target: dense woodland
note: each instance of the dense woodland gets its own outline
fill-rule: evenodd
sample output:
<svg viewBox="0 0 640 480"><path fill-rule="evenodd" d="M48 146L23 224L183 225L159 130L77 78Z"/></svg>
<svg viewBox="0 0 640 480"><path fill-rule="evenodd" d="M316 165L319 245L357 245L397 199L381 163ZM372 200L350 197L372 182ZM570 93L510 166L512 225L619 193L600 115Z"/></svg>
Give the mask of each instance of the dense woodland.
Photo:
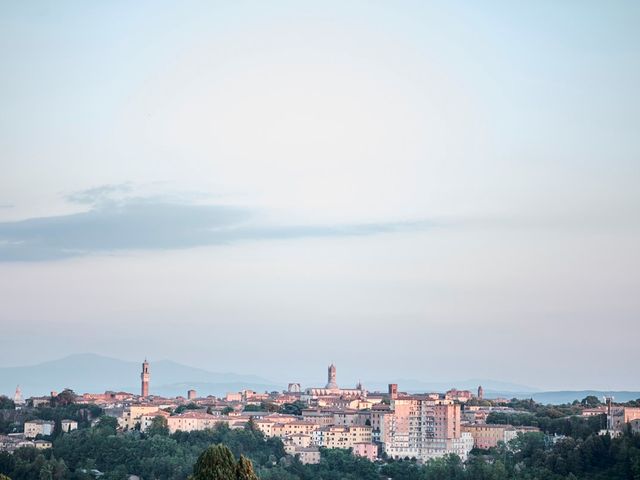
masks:
<svg viewBox="0 0 640 480"><path fill-rule="evenodd" d="M97 471L105 473L100 478L107 480L121 480L134 473L144 480L183 480L190 476L195 480L206 480L211 468L194 469L200 455L213 445L226 445L237 462L233 464L238 478L272 480L405 479L409 480L524 479L591 479L595 480L640 479L640 436L629 431L616 438L598 434L602 417L584 419L573 415L572 406L548 407L530 403L525 413L515 417L497 415L492 421L503 423L519 422L538 425L547 433L529 433L520 436L509 445L503 445L491 451L474 451L465 464L457 456L450 456L421 465L412 460L371 462L341 450L323 450L321 464L305 465L285 455L281 441L275 438L267 439L251 426L243 430L231 430L222 424L212 431L180 432L170 435L162 422L158 422L147 433L135 432L117 433L115 419L103 416L96 426L55 436L52 450L38 451L32 448L21 448L13 454L0 453L0 473L14 480L93 480ZM65 405L41 411L54 420L62 416L82 418L89 412L95 412L94 407ZM568 437L553 441L547 434L560 433ZM231 468L230 457L219 450L216 455L227 458L227 465Z"/></svg>

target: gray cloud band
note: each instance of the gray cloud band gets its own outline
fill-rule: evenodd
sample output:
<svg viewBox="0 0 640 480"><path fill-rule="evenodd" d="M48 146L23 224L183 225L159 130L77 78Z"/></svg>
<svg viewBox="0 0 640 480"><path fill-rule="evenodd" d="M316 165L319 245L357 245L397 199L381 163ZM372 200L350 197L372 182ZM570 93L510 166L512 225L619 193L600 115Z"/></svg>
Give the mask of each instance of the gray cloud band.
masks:
<svg viewBox="0 0 640 480"><path fill-rule="evenodd" d="M211 245L228 244L245 240L288 239L299 238L357 236L425 229L435 225L425 221L335 225L331 226L297 225L267 226L256 223L254 213L249 209L227 206L181 204L138 198L121 201L102 201L86 212L81 213L0 223L0 261L39 261L61 259L77 256L131 250L179 249Z"/></svg>

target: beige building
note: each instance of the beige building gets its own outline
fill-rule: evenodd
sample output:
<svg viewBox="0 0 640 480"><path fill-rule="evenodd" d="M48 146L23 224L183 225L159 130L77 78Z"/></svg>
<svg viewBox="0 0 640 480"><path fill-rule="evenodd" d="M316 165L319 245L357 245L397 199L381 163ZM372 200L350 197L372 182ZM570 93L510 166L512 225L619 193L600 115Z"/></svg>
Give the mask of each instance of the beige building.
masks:
<svg viewBox="0 0 640 480"><path fill-rule="evenodd" d="M383 404L379 404L373 406L369 413L369 418L372 429L373 441L380 442L384 428L385 421L389 424L389 420L392 413L389 405Z"/></svg>
<svg viewBox="0 0 640 480"><path fill-rule="evenodd" d="M371 443L358 443L353 446L353 454L357 456L363 457L369 459L370 461L374 461L378 458L378 454L379 450L378 445Z"/></svg>
<svg viewBox="0 0 640 480"><path fill-rule="evenodd" d="M67 433L71 431L75 430L78 428L78 424L75 420L67 419L63 419L61 422L61 427L62 431Z"/></svg>
<svg viewBox="0 0 640 480"><path fill-rule="evenodd" d="M600 415L607 414L607 407L604 405L593 408L587 408L583 409L581 415L587 417L596 416Z"/></svg>
<svg viewBox="0 0 640 480"><path fill-rule="evenodd" d="M330 426L317 429L313 434L313 443L319 447L348 449L353 448L356 444L363 443L372 443L372 428L369 426L362 426L355 425L351 426Z"/></svg>
<svg viewBox="0 0 640 480"><path fill-rule="evenodd" d="M333 416L333 424L336 425L348 426L355 425L365 425L366 421L370 418L370 414L361 412L357 410L351 409L345 409L343 410L338 410L334 411Z"/></svg>
<svg viewBox="0 0 640 480"><path fill-rule="evenodd" d="M321 426L327 426L332 425L334 421L334 417L333 410L315 409L303 409L302 414L303 420L308 421L314 422Z"/></svg>
<svg viewBox="0 0 640 480"><path fill-rule="evenodd" d="M636 407L611 406L611 414L607 416L609 421L612 429L617 431L621 431L627 423L640 419L640 408Z"/></svg>
<svg viewBox="0 0 640 480"><path fill-rule="evenodd" d="M221 421L221 417L203 412L192 411L188 411L181 414L167 417L167 423L170 433L174 433L178 431L188 432L200 430L212 429Z"/></svg>
<svg viewBox="0 0 640 480"><path fill-rule="evenodd" d="M277 437L281 438L290 437L297 435L310 435L321 426L320 425L311 421L297 420L296 417L288 417L284 416L281 418L273 418L267 417L253 421L257 428L267 437Z"/></svg>
<svg viewBox="0 0 640 480"><path fill-rule="evenodd" d="M473 437L474 447L480 449L487 449L494 448L500 443L507 443L517 436L517 431L513 426L507 425L481 424L462 425L462 431L467 432Z"/></svg>
<svg viewBox="0 0 640 480"><path fill-rule="evenodd" d="M283 438L301 434L310 435L319 428L319 425L315 423L306 421L292 421L294 422L282 423L276 423L272 428L272 436Z"/></svg>
<svg viewBox="0 0 640 480"><path fill-rule="evenodd" d="M287 446L302 447L307 447L312 446L312 440L313 440L311 435L303 434L296 434L283 438L283 442L286 448Z"/></svg>
<svg viewBox="0 0 640 480"><path fill-rule="evenodd" d="M54 421L38 420L34 420L28 421L24 423L24 438L34 438L39 435L46 436L52 435L54 428Z"/></svg>
<svg viewBox="0 0 640 480"><path fill-rule="evenodd" d="M159 416L163 417L167 419L171 416L169 413L163 410L158 410L148 414L143 414L140 418L140 430L144 432L152 425L153 419Z"/></svg>
<svg viewBox="0 0 640 480"><path fill-rule="evenodd" d="M121 416L118 420L119 425L121 428L130 430L135 428L137 424L140 424L142 416L156 412L160 410L159 406L151 405L134 404L126 408Z"/></svg>
<svg viewBox="0 0 640 480"><path fill-rule="evenodd" d="M41 450L44 449L48 449L52 448L52 442L43 440L36 440L33 442L33 446L37 449Z"/></svg>
<svg viewBox="0 0 640 480"><path fill-rule="evenodd" d="M318 447L312 446L308 447L285 446L285 452L290 455L297 456L302 464L316 464L320 463L321 455Z"/></svg>

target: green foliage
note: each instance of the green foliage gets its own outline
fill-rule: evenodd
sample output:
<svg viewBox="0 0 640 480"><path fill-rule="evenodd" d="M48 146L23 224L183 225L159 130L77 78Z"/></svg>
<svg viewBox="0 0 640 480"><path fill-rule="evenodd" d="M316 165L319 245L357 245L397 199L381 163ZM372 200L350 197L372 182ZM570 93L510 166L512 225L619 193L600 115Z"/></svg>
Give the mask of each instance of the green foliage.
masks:
<svg viewBox="0 0 640 480"><path fill-rule="evenodd" d="M11 473L14 469L16 464L16 461L13 455L9 453L4 451L0 451L0 474L7 474Z"/></svg>
<svg viewBox="0 0 640 480"><path fill-rule="evenodd" d="M5 463L0 458L0 477L11 478L14 480L62 480L70 477L70 473L67 468L64 460L55 458L49 450L42 453L33 447L26 447L16 450L12 456L13 460L11 467L11 471L7 472Z"/></svg>
<svg viewBox="0 0 640 480"><path fill-rule="evenodd" d="M248 404L244 407L243 411L248 412L252 412L261 411L261 405Z"/></svg>
<svg viewBox="0 0 640 480"><path fill-rule="evenodd" d="M606 427L606 419L605 415L586 417L581 416L583 406L581 402L570 405L545 405L539 404L532 400L521 400L513 399L508 405L521 411L515 412L491 412L487 417L487 423L494 424L505 424L517 426L532 426L539 427L544 433L570 436L576 438L585 438L600 431ZM582 401L586 404L592 403L594 398L587 397Z"/></svg>
<svg viewBox="0 0 640 480"><path fill-rule="evenodd" d="M189 403L185 405L183 405L178 406L174 411L174 414L179 414L184 412L187 410L198 410L200 407L196 404L192 402Z"/></svg>
<svg viewBox="0 0 640 480"><path fill-rule="evenodd" d="M0 434L5 434L17 432L19 425L9 419L5 419L3 415L0 414Z"/></svg>
<svg viewBox="0 0 640 480"><path fill-rule="evenodd" d="M193 474L189 480L259 480L253 469L253 463L242 454L237 462L234 455L229 448L221 444L208 447L198 458L193 469Z"/></svg>
<svg viewBox="0 0 640 480"><path fill-rule="evenodd" d="M61 421L58 417L54 422L54 426L53 431L51 436L52 438L56 438L63 434Z"/></svg>
<svg viewBox="0 0 640 480"><path fill-rule="evenodd" d="M96 425L96 431L103 435L115 435L118 427L118 422L116 418L111 416L103 415L99 419Z"/></svg>
<svg viewBox="0 0 640 480"><path fill-rule="evenodd" d="M280 413L299 416L302 415L302 410L308 407L306 403L299 400L293 403L284 403L280 409Z"/></svg>
<svg viewBox="0 0 640 480"><path fill-rule="evenodd" d="M315 465L303 465L298 462L291 465L290 471L298 476L297 478L308 479L341 480L379 480L379 475L378 470L375 464L363 458L352 455L350 451L339 449L321 449L322 456L320 463Z"/></svg>
<svg viewBox="0 0 640 480"><path fill-rule="evenodd" d="M15 403L11 399L4 395L0 395L0 410L14 410L15 408Z"/></svg>
<svg viewBox="0 0 640 480"><path fill-rule="evenodd" d="M191 476L193 480L231 479L236 480L292 480L380 480L387 477L396 480L578 480L623 480L640 479L640 436L629 431L616 438L594 434L564 438L553 443L544 433L521 434L508 445L500 444L497 448L471 456L464 464L457 456L451 455L421 464L417 462L388 460L385 464L377 464L354 456L347 450L321 450L321 462L316 465L302 465L299 460L286 457L281 440L274 438L266 438L256 429L231 429L222 423L212 430L151 435L134 432L116 433L113 418L103 417L95 428L85 428L62 435L53 441L53 449L42 451L31 448L20 448L13 454L0 453L0 473L17 480L95 480L88 472L93 468L105 473L102 480L125 480L130 473L147 480L184 480Z"/></svg>
<svg viewBox="0 0 640 480"><path fill-rule="evenodd" d="M237 464L236 469L236 480L259 480L253 469L253 465L251 461L244 456L241 456Z"/></svg>
<svg viewBox="0 0 640 480"><path fill-rule="evenodd" d="M165 436L169 435L169 431L167 419L165 417L158 415L152 419L151 424L146 431L146 434L149 436L160 435Z"/></svg>
<svg viewBox="0 0 640 480"><path fill-rule="evenodd" d="M69 388L65 389L57 395L51 398L51 406L54 407L63 406L67 406L72 404L76 402L76 394Z"/></svg>
<svg viewBox="0 0 640 480"><path fill-rule="evenodd" d="M594 408L598 406L603 405L602 404L599 399L595 396L591 395L584 397L580 402L582 406L589 408Z"/></svg>
<svg viewBox="0 0 640 480"><path fill-rule="evenodd" d="M232 480L236 478L236 473L237 469L235 457L229 448L221 444L208 447L199 457L194 466L192 480Z"/></svg>

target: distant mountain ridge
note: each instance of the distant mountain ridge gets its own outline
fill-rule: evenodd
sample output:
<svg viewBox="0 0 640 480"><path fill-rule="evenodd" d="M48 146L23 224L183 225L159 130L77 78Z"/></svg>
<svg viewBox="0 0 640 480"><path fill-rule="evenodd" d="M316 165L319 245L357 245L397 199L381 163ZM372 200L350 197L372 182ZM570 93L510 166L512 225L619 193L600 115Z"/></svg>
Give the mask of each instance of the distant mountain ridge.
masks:
<svg viewBox="0 0 640 480"><path fill-rule="evenodd" d="M539 403L548 404L554 404L571 403L575 400L580 400L590 395L595 396L601 400L605 395L614 397L616 402L625 402L640 399L640 391L622 391L584 390L579 390L575 391L557 391L537 392L529 395L519 396L516 398L532 398Z"/></svg>
<svg viewBox="0 0 640 480"><path fill-rule="evenodd" d="M537 392L542 390L529 386L487 379L471 379L459 381L452 381L442 382L436 381L430 382L411 379L399 379L390 383L397 383L400 391L415 392L444 392L454 388L461 390L469 390L473 392L477 390L478 386L482 386L485 392ZM372 382L367 384L379 389L386 389L386 385L379 384L378 382Z"/></svg>
<svg viewBox="0 0 640 480"><path fill-rule="evenodd" d="M75 354L63 358L28 366L0 368L0 393L12 396L17 385L20 385L24 396L45 395L54 390L58 391L69 387L78 393L93 392L103 392L107 390L139 392L141 363L126 361L94 354ZM261 391L282 390L283 386L255 375L246 375L227 372L221 373L184 365L168 360L151 361L151 374L150 393L160 395L186 395L186 391L191 388L198 390L198 395L223 395L230 391L246 388Z"/></svg>
<svg viewBox="0 0 640 480"><path fill-rule="evenodd" d="M47 395L53 390L60 391L65 388L71 388L78 393L99 393L109 390L138 393L140 389L140 378L141 362L131 362L94 354L75 354L63 358L28 366L0 367L0 393L12 397L17 385L21 386L24 396ZM229 392L250 389L261 392L266 391L283 390L286 385L253 375L224 372L213 372L200 368L188 366L168 360L151 361L151 376L150 393L164 396L186 396L187 390L194 389L202 396L211 395L222 396ZM411 393L444 392L454 387L463 390L471 390L474 394L479 384L483 386L486 398L532 398L541 403L570 403L590 395L601 398L605 395L613 395L617 401L623 402L640 398L640 391L607 391L601 390L545 391L524 385L485 379L472 379L454 382L429 382L412 379L398 379L388 383L398 383L399 390ZM386 391L389 384L371 381L364 384L371 391Z"/></svg>
<svg viewBox="0 0 640 480"><path fill-rule="evenodd" d="M591 394L601 399L605 395L614 397L616 401L624 402L640 398L640 391L600 390L580 390L546 391L524 385L485 379L472 379L463 381L445 382L427 382L411 379L400 379L393 383L397 383L399 391L410 393L427 393L436 392L443 393L453 388L461 390L469 390L475 394L478 386L482 385L485 398L506 398L531 399L544 404L556 404L571 403L575 400L581 400ZM374 382L367 383L371 390L386 391L386 385Z"/></svg>

